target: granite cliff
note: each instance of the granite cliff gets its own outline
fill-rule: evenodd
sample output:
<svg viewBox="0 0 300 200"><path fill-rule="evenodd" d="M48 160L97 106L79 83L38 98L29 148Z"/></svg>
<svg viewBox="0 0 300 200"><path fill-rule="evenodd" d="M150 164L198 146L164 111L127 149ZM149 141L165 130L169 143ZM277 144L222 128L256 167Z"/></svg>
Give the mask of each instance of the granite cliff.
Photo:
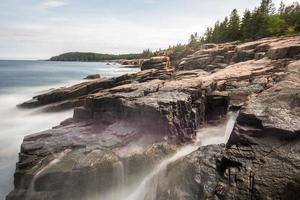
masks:
<svg viewBox="0 0 300 200"><path fill-rule="evenodd" d="M195 199L296 199L300 193L300 70L300 36L268 38L250 42L237 42L221 44L207 44L184 58L170 54L152 58L143 62L140 72L113 78L99 78L66 88L60 88L36 97L18 106L25 108L41 107L46 112L74 108L74 116L51 129L25 137L20 152L15 174L15 189L7 196L7 200L34 199L109 199L120 199L116 191L126 195L125 184L127 192L138 186L144 174L149 173L153 167L163 159L173 154L181 147L194 141L198 131L208 124L216 124L231 110L238 111L238 116L227 144L203 146L189 154L169 164L165 170L161 170L154 193L151 189L143 199L170 199L174 200Z"/></svg>

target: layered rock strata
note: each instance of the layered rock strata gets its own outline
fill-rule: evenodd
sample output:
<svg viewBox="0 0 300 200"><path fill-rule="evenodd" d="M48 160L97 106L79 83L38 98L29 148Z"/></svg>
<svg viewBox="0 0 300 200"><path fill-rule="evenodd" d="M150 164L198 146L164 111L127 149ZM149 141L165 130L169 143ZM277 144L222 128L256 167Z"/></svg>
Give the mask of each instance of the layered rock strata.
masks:
<svg viewBox="0 0 300 200"><path fill-rule="evenodd" d="M237 121L227 144L202 147L190 155L170 165L160 176L156 194L159 199L291 199L299 193L300 167L299 163L300 100L299 53L298 48L300 36L293 37L269 38L247 43L213 44L206 45L198 52L184 59L177 69L169 67L165 57L155 58L139 73L108 79L98 79L67 88L62 88L36 97L31 101L24 103L23 107L45 106L46 110L58 110L75 106L73 118L64 121L58 127L26 137L22 145L15 175L15 189L8 195L7 200L24 199L83 199L95 195L95 199L104 194L106 199L116 199L113 190L124 184L134 188L138 178L163 158L175 152L177 147L193 140L197 132L205 123L217 120L226 113L228 109L241 109ZM129 175L120 183L116 175L123 176L124 169Z"/></svg>
<svg viewBox="0 0 300 200"><path fill-rule="evenodd" d="M144 60L141 66L141 70L154 69L166 69L170 68L170 58L166 56L160 56L158 57L153 57L147 60Z"/></svg>
<svg viewBox="0 0 300 200"><path fill-rule="evenodd" d="M299 59L300 47L299 41L299 36L292 37L285 37L277 38L279 37L261 39L256 41L244 43L238 42L228 43L217 45L208 44L203 46L200 50L182 59L178 67L178 69L188 70L193 69L203 69L207 71L211 71L215 69L225 68L227 66L234 63L250 60L258 60L265 57L274 60L289 58Z"/></svg>
<svg viewBox="0 0 300 200"><path fill-rule="evenodd" d="M239 114L236 124L226 147L223 145L213 145L200 148L190 155L176 162L161 174L156 199L163 199L261 199L298 199L300 192L300 160L299 156L300 148L300 107L299 103L300 81L300 62L296 61L287 66L287 75L279 83L257 95L253 95L242 109Z"/></svg>

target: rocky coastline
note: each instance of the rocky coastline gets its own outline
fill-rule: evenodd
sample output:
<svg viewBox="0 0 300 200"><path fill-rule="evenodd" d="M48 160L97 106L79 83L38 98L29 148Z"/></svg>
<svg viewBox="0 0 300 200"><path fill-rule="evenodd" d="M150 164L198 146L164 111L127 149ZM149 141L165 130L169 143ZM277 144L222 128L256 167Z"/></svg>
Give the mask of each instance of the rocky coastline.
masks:
<svg viewBox="0 0 300 200"><path fill-rule="evenodd" d="M39 107L48 112L54 112L72 108L74 112L73 116L52 129L30 135L24 138L14 176L14 190L7 196L6 200L37 199L53 200L62 199L95 199L104 194L104 199L116 199L113 189L126 185L130 188L134 188L141 178L141 174L149 172L159 161L175 152L182 145L193 142L198 131L210 123L216 123L226 115L229 110L238 110L238 116L227 144L203 146L192 153L169 165L159 178L154 199L166 200L209 199L298 199L300 190L300 36L266 38L249 42L236 42L220 44L207 44L186 56L175 56L171 53L149 59L143 60L140 72L113 78L97 78L69 87L57 89L38 96L17 106L28 109ZM126 178L120 183L121 171L126 171ZM153 199L153 194L145 196L146 200Z"/></svg>

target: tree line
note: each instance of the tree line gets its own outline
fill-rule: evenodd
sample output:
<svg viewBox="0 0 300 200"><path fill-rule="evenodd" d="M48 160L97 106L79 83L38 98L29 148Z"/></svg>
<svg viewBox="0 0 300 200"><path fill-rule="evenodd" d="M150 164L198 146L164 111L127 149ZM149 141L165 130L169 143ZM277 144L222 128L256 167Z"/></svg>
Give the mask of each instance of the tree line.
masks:
<svg viewBox="0 0 300 200"><path fill-rule="evenodd" d="M272 36L277 36L289 34L300 33L300 6L299 2L295 2L290 5L285 5L282 0L279 8L277 10L272 0L262 0L259 6L252 10L253 11L247 10L244 11L243 16L240 16L237 10L238 9L234 9L229 16L225 17L225 19L221 21L216 22L213 27L208 27L204 35L199 37L197 33L191 35L190 37L188 46L192 47L196 47L204 43L217 43L230 42L240 40L252 40Z"/></svg>
<svg viewBox="0 0 300 200"><path fill-rule="evenodd" d="M100 61L119 60L124 59L136 59L149 58L153 56L154 54L151 50L147 49L142 52L143 53L129 54L121 54L117 55L111 54L103 54L87 52L72 52L66 53L50 58L50 61L81 61L85 62Z"/></svg>

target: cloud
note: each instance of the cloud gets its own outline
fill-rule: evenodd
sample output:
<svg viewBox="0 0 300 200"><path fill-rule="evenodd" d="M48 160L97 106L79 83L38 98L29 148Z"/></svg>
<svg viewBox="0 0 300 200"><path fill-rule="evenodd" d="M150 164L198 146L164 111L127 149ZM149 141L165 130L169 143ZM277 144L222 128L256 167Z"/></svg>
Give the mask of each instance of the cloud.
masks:
<svg viewBox="0 0 300 200"><path fill-rule="evenodd" d="M64 0L47 0L43 3L43 7L46 8L50 8L59 7L63 6L67 4Z"/></svg>
<svg viewBox="0 0 300 200"><path fill-rule="evenodd" d="M240 0L214 0L210 1L194 0L116 0L112 1L102 0L90 0L88 5L85 1L55 0L29 0L32 1L40 1L35 7L24 5L19 8L15 2L23 1L25 0L0 0L2 4L0 4L0 58L48 58L54 55L70 51L90 51L102 53L129 53L140 52L144 49L149 48L153 50L164 48L179 43L186 43L190 34L197 32L201 34L205 31L206 27L213 25L218 19L223 19L225 15L228 15L234 7L241 11L247 8L251 9L258 5L261 0L254 0L250 1ZM45 12L45 9L51 9L66 5L70 6L68 12L58 9L51 12ZM8 6L4 7L2 1L7 2ZM277 4L281 0L272 0ZM289 2L294 0L284 0Z"/></svg>
<svg viewBox="0 0 300 200"><path fill-rule="evenodd" d="M157 0L144 0L143 2L146 4L156 4L160 2Z"/></svg>

